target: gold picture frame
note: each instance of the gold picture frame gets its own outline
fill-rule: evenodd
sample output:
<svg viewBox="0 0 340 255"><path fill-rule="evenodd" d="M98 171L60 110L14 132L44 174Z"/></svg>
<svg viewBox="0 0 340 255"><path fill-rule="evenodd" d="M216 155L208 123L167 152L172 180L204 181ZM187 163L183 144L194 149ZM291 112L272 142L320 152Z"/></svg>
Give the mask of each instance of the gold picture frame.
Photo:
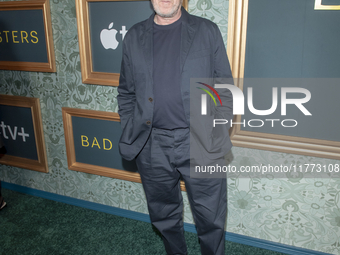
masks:
<svg viewBox="0 0 340 255"><path fill-rule="evenodd" d="M232 126L231 135L231 139L234 146L273 151L325 158L336 159L340 159L340 142L326 140L306 138L283 135L246 131L242 130L240 125ZM236 84L242 91L243 89L242 79L244 76L245 65L247 30L248 6L248 0L229 0L229 16L228 27L227 50L231 66L233 77L235 78ZM236 115L234 122L241 122L241 115Z"/></svg>
<svg viewBox="0 0 340 255"><path fill-rule="evenodd" d="M76 0L77 23L78 27L78 34L80 57L82 78L82 82L88 84L115 86L119 86L119 73L97 72L93 71L92 64L91 46L90 33L89 12L89 8L88 4L91 2L104 2L127 1L146 1L144 0ZM188 0L183 0L183 6L186 10L188 7Z"/></svg>
<svg viewBox="0 0 340 255"><path fill-rule="evenodd" d="M322 0L315 0L315 5L314 9L317 10L340 10L340 5L324 5L322 4Z"/></svg>
<svg viewBox="0 0 340 255"><path fill-rule="evenodd" d="M34 98L18 96L6 95L0 95L0 104L2 105L19 107L28 108L31 110L33 127L34 131L37 154L38 160L34 160L26 158L5 154L0 160L0 164L8 165L41 172L48 173L48 166L46 152L44 137L42 122L40 106L40 102L38 98Z"/></svg>
<svg viewBox="0 0 340 255"><path fill-rule="evenodd" d="M7 70L31 71L40 72L56 72L56 68L54 48L52 32L51 18L49 0L33 0L31 1L10 1L0 2L0 11L5 11L28 10L42 10L43 14L44 30L45 34L46 50L47 62L38 62L4 61L0 61L0 69Z"/></svg>
<svg viewBox="0 0 340 255"><path fill-rule="evenodd" d="M93 119L113 121L120 122L120 118L118 113L111 112L107 112L92 110L88 110L72 108L63 107L62 112L64 127L65 138L67 157L68 164L68 168L71 170L113 178L134 182L141 183L140 174L136 172L132 172L124 170L101 166L79 162L77 162L74 141L73 126L72 121L72 117L90 118ZM185 187L183 182L181 182L181 189L185 191Z"/></svg>

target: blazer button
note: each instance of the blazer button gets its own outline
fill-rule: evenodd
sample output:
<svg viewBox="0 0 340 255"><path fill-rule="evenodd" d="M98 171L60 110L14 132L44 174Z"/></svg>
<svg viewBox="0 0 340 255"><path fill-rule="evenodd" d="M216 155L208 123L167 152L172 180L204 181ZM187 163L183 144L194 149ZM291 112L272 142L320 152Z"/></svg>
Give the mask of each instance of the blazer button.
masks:
<svg viewBox="0 0 340 255"><path fill-rule="evenodd" d="M153 102L153 98L150 97L148 100L150 101L148 102Z"/></svg>
<svg viewBox="0 0 340 255"><path fill-rule="evenodd" d="M149 125L151 124L151 121L147 121L146 124Z"/></svg>

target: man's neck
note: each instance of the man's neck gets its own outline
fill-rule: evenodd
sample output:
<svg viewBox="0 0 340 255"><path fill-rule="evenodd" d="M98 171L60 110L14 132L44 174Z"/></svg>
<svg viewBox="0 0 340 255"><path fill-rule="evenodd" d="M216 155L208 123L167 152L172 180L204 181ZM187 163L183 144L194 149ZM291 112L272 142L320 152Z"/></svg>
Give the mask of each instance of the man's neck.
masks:
<svg viewBox="0 0 340 255"><path fill-rule="evenodd" d="M178 20L181 16L182 12L181 13L181 8L180 8L176 15L174 17L168 18L164 18L160 16L157 13L154 18L154 22L158 25L168 25L173 23Z"/></svg>

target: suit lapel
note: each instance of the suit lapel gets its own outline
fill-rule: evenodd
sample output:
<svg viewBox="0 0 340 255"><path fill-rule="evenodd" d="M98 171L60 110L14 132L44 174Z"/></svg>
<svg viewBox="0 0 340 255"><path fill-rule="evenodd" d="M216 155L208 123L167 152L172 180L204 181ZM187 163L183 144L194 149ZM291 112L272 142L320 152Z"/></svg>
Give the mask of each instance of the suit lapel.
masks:
<svg viewBox="0 0 340 255"><path fill-rule="evenodd" d="M150 78L152 81L153 77L153 28L152 30L154 15L152 15L147 21L145 26L145 30L141 37L142 41L141 43L142 45L144 56L147 68L149 72Z"/></svg>
<svg viewBox="0 0 340 255"><path fill-rule="evenodd" d="M181 47L180 66L180 71L182 72L184 65L185 62L187 57L196 32L196 24L191 22L189 14L182 8L183 21L182 25L181 40Z"/></svg>

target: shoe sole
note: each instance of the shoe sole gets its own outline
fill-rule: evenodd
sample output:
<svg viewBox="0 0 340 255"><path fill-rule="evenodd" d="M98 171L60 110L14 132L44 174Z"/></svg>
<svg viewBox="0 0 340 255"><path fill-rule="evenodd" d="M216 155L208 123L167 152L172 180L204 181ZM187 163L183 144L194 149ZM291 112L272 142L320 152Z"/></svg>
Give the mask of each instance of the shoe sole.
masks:
<svg viewBox="0 0 340 255"><path fill-rule="evenodd" d="M0 210L4 208L6 206L6 202L3 202L2 206L1 204Z"/></svg>

